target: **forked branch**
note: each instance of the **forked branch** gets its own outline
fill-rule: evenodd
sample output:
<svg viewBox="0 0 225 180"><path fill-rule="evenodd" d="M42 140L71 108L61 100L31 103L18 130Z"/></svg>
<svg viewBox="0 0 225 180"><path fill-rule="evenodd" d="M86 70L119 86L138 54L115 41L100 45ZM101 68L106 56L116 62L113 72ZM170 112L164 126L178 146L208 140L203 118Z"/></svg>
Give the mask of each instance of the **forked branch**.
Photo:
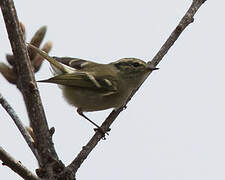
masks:
<svg viewBox="0 0 225 180"><path fill-rule="evenodd" d="M52 170L51 164L47 161L52 160L58 160L58 158L54 148L42 105L32 70L27 51L23 38L22 32L21 31L13 2L13 0L1 0L0 3L3 15L7 29L13 52L14 56L16 57L17 61L15 62L17 67L16 72L19 78L17 86L21 91L23 95L26 105L32 128L33 128L35 136L35 140L37 147L38 153L41 159L40 164L49 164L50 169ZM170 36L160 49L154 58L148 63L155 67L156 67L183 31L193 20L194 15L201 6L206 0L193 0L193 1L190 7ZM83 162L98 143L101 139L103 135L99 132L96 132L89 142L82 149L78 155L65 170L61 175L61 177L68 176L68 173L72 175L76 174L77 171ZM124 107L119 108L119 109L112 111L100 127L105 131L107 131L111 125L118 116ZM138 89L136 89L132 94L127 101L128 103ZM51 177L53 172L49 172L49 176ZM10 159L6 156L6 160ZM70 175L71 179L73 179Z"/></svg>
<svg viewBox="0 0 225 180"><path fill-rule="evenodd" d="M17 86L20 90L23 96L26 106L31 126L33 130L34 134L35 146L37 150L40 160L39 164L44 165L47 170L45 172L51 176L52 172L52 163L58 161L58 157L55 151L49 130L44 111L37 86L34 77L33 69L29 58L26 46L24 40L23 36L14 5L13 0L1 0L0 4L6 27L14 56L16 60L15 62L15 70L18 77Z"/></svg>

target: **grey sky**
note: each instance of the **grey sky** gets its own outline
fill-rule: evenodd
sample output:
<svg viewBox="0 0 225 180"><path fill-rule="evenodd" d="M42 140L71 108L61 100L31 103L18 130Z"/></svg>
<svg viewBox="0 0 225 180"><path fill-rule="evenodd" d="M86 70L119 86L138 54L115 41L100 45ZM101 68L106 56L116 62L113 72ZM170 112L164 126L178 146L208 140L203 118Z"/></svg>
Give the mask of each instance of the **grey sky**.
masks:
<svg viewBox="0 0 225 180"><path fill-rule="evenodd" d="M128 179L155 180L225 180L225 174L225 117L224 113L225 99L224 69L225 65L224 54L224 34L225 30L224 19L224 1L212 1L208 0L200 9L195 17L195 22L188 27L159 65L160 70L152 74L128 105L127 109L117 118L106 141L101 141L81 167L77 175L77 179L116 180ZM48 26L47 34L45 40L53 41L53 48L49 55L76 57L106 63L125 57L135 57L147 61L153 57L182 17L190 5L191 1L177 0L166 1L132 0L120 0L106 1L102 0L52 1L41 0L37 1L29 1L21 0L15 2L19 18L25 24L29 40L38 28L44 25ZM50 127L55 126L54 142L60 158L67 164L73 159L94 133L93 128L87 121L77 115L75 109L64 102L59 88L51 84L38 84ZM4 110L0 108L0 143L11 155L33 171L37 168L34 157L17 129ZM14 108L24 123L28 125L28 120L22 97L15 87L9 84L0 76L1 85L0 91ZM5 54L11 51L1 13L0 30L0 44L1 50L0 59L5 61ZM10 180L19 179L17 175L5 166L0 166L0 178ZM87 113L96 123L100 124L110 111ZM42 79L51 76L48 63L46 61L35 78Z"/></svg>

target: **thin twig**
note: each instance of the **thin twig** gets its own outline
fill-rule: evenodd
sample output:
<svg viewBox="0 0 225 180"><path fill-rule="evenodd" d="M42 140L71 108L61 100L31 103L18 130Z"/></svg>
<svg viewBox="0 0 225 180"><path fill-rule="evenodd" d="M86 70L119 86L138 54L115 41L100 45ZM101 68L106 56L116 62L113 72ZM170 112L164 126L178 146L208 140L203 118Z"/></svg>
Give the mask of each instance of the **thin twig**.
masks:
<svg viewBox="0 0 225 180"><path fill-rule="evenodd" d="M53 168L46 168L52 166L52 162L58 160L58 157L55 151L51 136L46 119L43 107L41 101L38 89L35 81L31 63L29 59L27 49L23 38L23 34L21 30L16 12L14 5L13 0L1 0L0 2L1 8L9 38L14 56L16 60L15 62L16 72L18 79L17 86L20 90L23 96L26 106L31 126L33 130L34 134L35 147L36 147L41 160L40 164L45 165L46 171L46 175L53 173L49 170Z"/></svg>
<svg viewBox="0 0 225 180"><path fill-rule="evenodd" d="M19 130L23 136L25 140L35 156L38 161L39 162L40 162L40 158L34 146L32 138L30 136L25 128L23 124L19 118L14 110L7 101L2 95L0 92L0 103L3 107L8 113L13 120Z"/></svg>
<svg viewBox="0 0 225 180"><path fill-rule="evenodd" d="M206 0L193 0L193 1L190 7L175 29L156 55L149 63L154 67L159 63L174 43L178 38L184 29L192 22L193 22L193 18L195 14L200 7ZM69 166L67 166L67 170L71 171L76 174L77 171L80 166L90 153L95 147L101 139L102 135L98 132L97 131L87 144L88 145L84 146L76 158L71 162ZM105 121L103 123L101 127L103 130L107 131L111 125L123 109L123 107L119 108L119 109L112 111ZM133 96L139 88L137 88L131 95L128 99L127 104ZM151 74L150 72L149 75Z"/></svg>
<svg viewBox="0 0 225 180"><path fill-rule="evenodd" d="M24 166L20 163L22 162L17 161L12 157L11 157L9 153L7 153L0 145L0 159L3 163L1 164L8 166L10 168L24 179L27 180L39 180L39 178L30 171Z"/></svg>
<svg viewBox="0 0 225 180"><path fill-rule="evenodd" d="M170 36L167 40L163 45L159 51L155 56L149 63L151 63L153 67L156 67L168 51L170 48L178 38L183 31L188 25L194 21L194 16L195 14L201 6L206 0L193 0L193 1L190 7L186 13L177 26L171 34Z"/></svg>

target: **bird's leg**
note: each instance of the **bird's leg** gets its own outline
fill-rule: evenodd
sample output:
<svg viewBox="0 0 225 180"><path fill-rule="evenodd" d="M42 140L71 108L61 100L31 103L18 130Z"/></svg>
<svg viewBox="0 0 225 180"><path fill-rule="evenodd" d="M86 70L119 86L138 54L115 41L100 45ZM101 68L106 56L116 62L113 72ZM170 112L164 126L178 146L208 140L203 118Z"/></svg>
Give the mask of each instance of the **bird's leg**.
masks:
<svg viewBox="0 0 225 180"><path fill-rule="evenodd" d="M103 134L103 139L105 134L110 135L108 133L103 130L103 129L90 119L86 116L84 115L82 110L79 108L77 110L78 114L85 118L87 120L95 126L98 127L93 130L98 131Z"/></svg>

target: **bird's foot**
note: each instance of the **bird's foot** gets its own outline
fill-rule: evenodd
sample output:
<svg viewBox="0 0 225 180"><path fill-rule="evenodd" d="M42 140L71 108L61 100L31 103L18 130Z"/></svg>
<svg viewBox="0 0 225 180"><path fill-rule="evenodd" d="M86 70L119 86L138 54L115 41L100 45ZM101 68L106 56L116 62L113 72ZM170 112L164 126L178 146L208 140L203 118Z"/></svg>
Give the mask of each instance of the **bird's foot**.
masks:
<svg viewBox="0 0 225 180"><path fill-rule="evenodd" d="M107 133L111 130L109 127L109 129L105 131L106 130L102 130L104 129L100 127L96 128L94 128L95 133L96 132L98 132L102 135L102 139L105 140L106 140L106 139L105 135L109 135L109 133Z"/></svg>

